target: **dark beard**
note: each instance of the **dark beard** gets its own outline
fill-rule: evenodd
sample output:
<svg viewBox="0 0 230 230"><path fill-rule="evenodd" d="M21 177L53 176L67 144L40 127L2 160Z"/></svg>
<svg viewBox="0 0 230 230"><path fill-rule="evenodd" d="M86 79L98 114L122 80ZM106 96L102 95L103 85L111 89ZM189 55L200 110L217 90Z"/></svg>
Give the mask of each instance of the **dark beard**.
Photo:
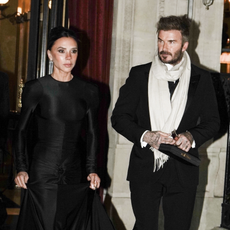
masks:
<svg viewBox="0 0 230 230"><path fill-rule="evenodd" d="M182 60L183 56L183 54L182 50L183 49L179 50L175 53L174 57L171 61L167 61L167 62L161 59L160 54L167 54L172 56L172 54L168 52L164 51L159 52L161 53L158 52L158 56L161 61L162 62L166 64L176 65L177 64Z"/></svg>

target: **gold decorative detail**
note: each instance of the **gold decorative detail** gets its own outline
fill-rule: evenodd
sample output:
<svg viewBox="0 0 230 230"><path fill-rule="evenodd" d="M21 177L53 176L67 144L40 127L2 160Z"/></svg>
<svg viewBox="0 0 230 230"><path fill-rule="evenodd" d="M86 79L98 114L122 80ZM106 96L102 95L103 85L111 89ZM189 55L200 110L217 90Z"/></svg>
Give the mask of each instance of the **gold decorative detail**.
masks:
<svg viewBox="0 0 230 230"><path fill-rule="evenodd" d="M24 85L23 80L22 78L20 81L20 82L19 86L18 84L19 88L18 103L18 107L21 108L22 106L22 93Z"/></svg>
<svg viewBox="0 0 230 230"><path fill-rule="evenodd" d="M213 4L214 0L202 0L204 5L205 5L207 10L209 10L209 7Z"/></svg>
<svg viewBox="0 0 230 230"><path fill-rule="evenodd" d="M181 153L182 156L188 159L192 159L185 153Z"/></svg>

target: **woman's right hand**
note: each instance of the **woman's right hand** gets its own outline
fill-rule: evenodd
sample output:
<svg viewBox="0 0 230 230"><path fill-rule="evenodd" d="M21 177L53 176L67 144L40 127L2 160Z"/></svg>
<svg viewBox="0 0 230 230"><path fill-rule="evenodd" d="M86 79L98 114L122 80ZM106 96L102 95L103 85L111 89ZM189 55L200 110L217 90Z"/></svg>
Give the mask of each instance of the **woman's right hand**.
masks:
<svg viewBox="0 0 230 230"><path fill-rule="evenodd" d="M15 182L17 186L22 188L27 189L26 183L28 182L29 177L27 172L21 171L23 172L19 172L16 177L15 180Z"/></svg>

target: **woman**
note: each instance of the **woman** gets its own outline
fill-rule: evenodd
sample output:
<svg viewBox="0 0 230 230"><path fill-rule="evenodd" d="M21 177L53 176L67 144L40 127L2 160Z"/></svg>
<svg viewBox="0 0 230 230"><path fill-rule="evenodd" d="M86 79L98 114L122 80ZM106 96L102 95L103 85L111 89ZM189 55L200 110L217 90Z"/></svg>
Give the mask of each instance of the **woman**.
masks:
<svg viewBox="0 0 230 230"><path fill-rule="evenodd" d="M90 181L90 188L94 190L100 186L100 179L96 173L97 128L97 111L99 102L97 88L93 85L73 76L71 72L75 65L78 55L78 48L77 39L74 32L68 29L61 27L57 27L52 29L49 37L47 53L49 60L53 62L53 73L41 78L27 82L23 90L22 103L22 108L17 130L15 149L16 155L16 166L18 174L15 179L15 183L20 187L25 189L25 193L22 205L17 229L29 230L34 229L44 230L63 229L84 229L89 203L88 192L88 183L81 185L83 174L81 165L83 156L81 132L84 124L87 124L86 136L87 146L87 154L84 167L85 166L87 173L87 180ZM37 139L29 166L27 164L27 160L25 152L26 132L30 121L34 116L37 126Z"/></svg>

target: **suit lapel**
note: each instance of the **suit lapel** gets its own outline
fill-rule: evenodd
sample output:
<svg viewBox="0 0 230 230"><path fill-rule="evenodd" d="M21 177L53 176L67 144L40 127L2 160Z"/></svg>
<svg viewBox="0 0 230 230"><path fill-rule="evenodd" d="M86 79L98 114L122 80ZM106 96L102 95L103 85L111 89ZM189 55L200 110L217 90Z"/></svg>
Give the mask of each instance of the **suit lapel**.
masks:
<svg viewBox="0 0 230 230"><path fill-rule="evenodd" d="M196 91L198 83L199 83L200 78L200 74L198 74L194 73L193 69L192 67L191 73L191 77L189 86L188 97L186 106L185 111L186 112L190 105L192 101Z"/></svg>

